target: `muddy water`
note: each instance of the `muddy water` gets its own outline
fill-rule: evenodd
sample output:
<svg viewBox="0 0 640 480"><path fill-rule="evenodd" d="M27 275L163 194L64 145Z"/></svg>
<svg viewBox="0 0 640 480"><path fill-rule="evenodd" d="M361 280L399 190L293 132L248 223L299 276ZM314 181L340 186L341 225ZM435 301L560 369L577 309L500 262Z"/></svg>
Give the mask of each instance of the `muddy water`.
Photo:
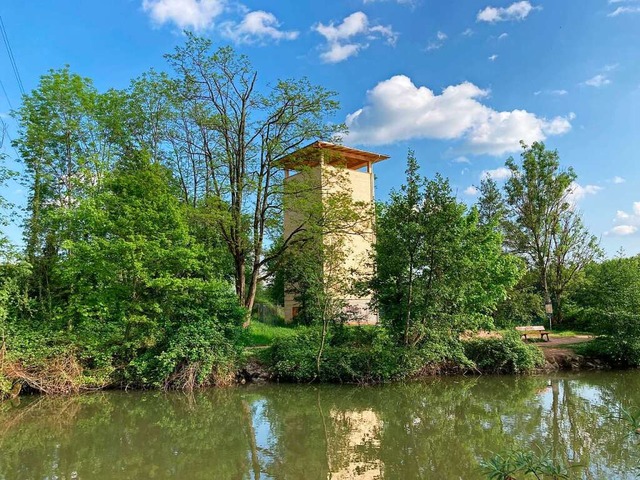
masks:
<svg viewBox="0 0 640 480"><path fill-rule="evenodd" d="M206 390L190 396L178 393L138 392L106 392L70 397L24 397L18 402L0 404L0 479L364 479L483 479L478 466L479 459L511 448L544 449L582 466L575 470L578 478L609 479L636 478L640 464L640 444L628 425L615 418L621 406L640 412L640 371L530 377L460 377L438 378L423 382L374 387L271 385Z"/></svg>

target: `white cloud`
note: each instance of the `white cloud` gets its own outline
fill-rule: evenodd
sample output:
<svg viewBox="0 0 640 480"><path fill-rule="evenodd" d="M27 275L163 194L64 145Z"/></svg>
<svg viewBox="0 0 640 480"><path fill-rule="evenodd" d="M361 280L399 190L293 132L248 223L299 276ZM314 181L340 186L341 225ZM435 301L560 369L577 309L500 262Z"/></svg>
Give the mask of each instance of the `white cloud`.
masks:
<svg viewBox="0 0 640 480"><path fill-rule="evenodd" d="M472 36L474 33L474 31L470 28L466 28L462 33L463 36Z"/></svg>
<svg viewBox="0 0 640 480"><path fill-rule="evenodd" d="M443 32L439 30L436 35L436 39L432 41L428 44L426 49L429 51L431 50L435 50L441 48L444 44L445 40L449 37Z"/></svg>
<svg viewBox="0 0 640 480"><path fill-rule="evenodd" d="M638 230L638 227L631 225L620 225L613 227L611 231L606 233L611 233L615 235L622 236L630 235L634 233Z"/></svg>
<svg viewBox="0 0 640 480"><path fill-rule="evenodd" d="M458 156L451 161L454 163L459 163L470 164L471 162L467 157L463 156Z"/></svg>
<svg viewBox="0 0 640 480"><path fill-rule="evenodd" d="M345 118L350 131L347 139L352 143L374 145L390 144L399 141L421 138L425 138L462 141L462 150L470 153L499 155L520 150L520 139L528 144L546 139L548 135L558 135L569 132L574 114L547 120L525 110L497 111L480 102L489 95L489 90L484 90L469 82L447 87L438 95L425 86L418 87L406 75L398 75L379 83L367 93L365 105Z"/></svg>
<svg viewBox="0 0 640 480"><path fill-rule="evenodd" d="M542 90L534 92L534 95L542 95L540 94L555 96L563 96L568 94L568 91L563 89L555 89L553 90Z"/></svg>
<svg viewBox="0 0 640 480"><path fill-rule="evenodd" d="M573 181L568 188L566 196L567 200L570 204L575 205L581 200L585 198L588 195L594 195L603 189L602 187L595 185L590 184L582 186L577 182Z"/></svg>
<svg viewBox="0 0 640 480"><path fill-rule="evenodd" d="M368 46L365 40L385 39L387 44L394 45L397 39L397 33L393 31L392 27L379 25L370 26L368 16L362 12L356 12L344 18L340 24L336 25L332 21L327 25L320 23L314 26L314 30L323 36L327 43L324 51L320 56L322 60L328 63L337 63L343 61L352 56L357 54L360 50Z"/></svg>
<svg viewBox="0 0 640 480"><path fill-rule="evenodd" d="M620 6L606 16L611 17L615 17L623 14L627 14L640 13L640 7L634 6Z"/></svg>
<svg viewBox="0 0 640 480"><path fill-rule="evenodd" d="M240 23L230 22L226 22L220 26L223 34L237 43L248 43L262 42L266 40L293 40L297 38L300 32L295 31L284 31L279 29L280 24L276 17L271 13L259 10L248 12Z"/></svg>
<svg viewBox="0 0 640 480"><path fill-rule="evenodd" d="M502 180L506 180L512 176L511 170L506 167L497 167L499 168L488 170L484 170L481 172L480 179L485 180L490 178L497 181Z"/></svg>
<svg viewBox="0 0 640 480"><path fill-rule="evenodd" d="M477 22L486 22L493 23L501 21L506 21L523 20L535 9L541 8L532 6L529 1L518 1L505 8L503 7L493 7L489 6L477 13Z"/></svg>
<svg viewBox="0 0 640 480"><path fill-rule="evenodd" d="M508 37L508 33L503 33L498 36L498 40L500 40L504 39Z"/></svg>
<svg viewBox="0 0 640 480"><path fill-rule="evenodd" d="M616 176L610 181L615 184L620 184L625 183L626 180L622 177L618 176Z"/></svg>
<svg viewBox="0 0 640 480"><path fill-rule="evenodd" d="M347 39L359 34L367 32L368 26L368 17L362 12L356 12L346 17L337 27L332 21L329 25L324 25L320 23L315 27L316 31L325 37L328 42L336 42Z"/></svg>
<svg viewBox="0 0 640 480"><path fill-rule="evenodd" d="M358 53L360 49L364 47L363 45L359 44L337 44L332 45L330 49L325 52L321 53L321 58L324 62L329 63L338 63Z"/></svg>
<svg viewBox="0 0 640 480"><path fill-rule="evenodd" d="M598 74L582 83L585 85L590 86L598 88L611 83L611 81L606 75L602 74Z"/></svg>
<svg viewBox="0 0 640 480"><path fill-rule="evenodd" d="M607 235L611 234L620 236L629 235L636 233L640 226L640 201L633 203L631 212L627 212L622 210L617 210L614 222L615 226L610 231L606 232Z"/></svg>
<svg viewBox="0 0 640 480"><path fill-rule="evenodd" d="M167 23L173 23L181 29L192 29L198 31L207 29L213 26L214 21L224 10L225 4L225 0L143 0L142 5L143 11L149 14L154 22L160 25Z"/></svg>
<svg viewBox="0 0 640 480"><path fill-rule="evenodd" d="M489 60L493 62L494 61L498 58L498 55L496 54L494 54L490 56L489 55L488 60Z"/></svg>
<svg viewBox="0 0 640 480"><path fill-rule="evenodd" d="M464 190L464 194L466 195L473 196L477 195L479 192L479 191L475 186L471 185Z"/></svg>

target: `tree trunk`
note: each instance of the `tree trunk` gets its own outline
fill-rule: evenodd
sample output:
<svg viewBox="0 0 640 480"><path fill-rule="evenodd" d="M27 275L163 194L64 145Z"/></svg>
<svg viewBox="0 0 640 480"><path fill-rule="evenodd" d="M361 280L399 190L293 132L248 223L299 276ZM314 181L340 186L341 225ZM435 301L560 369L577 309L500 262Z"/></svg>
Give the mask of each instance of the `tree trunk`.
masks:
<svg viewBox="0 0 640 480"><path fill-rule="evenodd" d="M244 299L244 305L248 311L247 315L248 315L243 325L244 329L250 326L251 320L251 315L255 301L257 289L259 272L259 268L254 264L248 289L246 293L246 297L240 297Z"/></svg>
<svg viewBox="0 0 640 480"><path fill-rule="evenodd" d="M328 331L327 308L327 300L325 299L322 316L322 326L321 343L318 352L316 360L317 374L318 378L320 376L320 372L321 358L325 345L327 335Z"/></svg>
<svg viewBox="0 0 640 480"><path fill-rule="evenodd" d="M407 310L405 322L404 335L404 343L406 347L409 343L409 331L411 316L412 299L413 287L413 262L411 261L409 269L409 282L408 295Z"/></svg>

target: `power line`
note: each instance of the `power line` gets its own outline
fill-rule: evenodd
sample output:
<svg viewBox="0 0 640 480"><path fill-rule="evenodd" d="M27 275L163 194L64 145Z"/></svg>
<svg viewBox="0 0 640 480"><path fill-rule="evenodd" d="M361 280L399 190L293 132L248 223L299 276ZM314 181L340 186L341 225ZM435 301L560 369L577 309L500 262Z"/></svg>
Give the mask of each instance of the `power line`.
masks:
<svg viewBox="0 0 640 480"><path fill-rule="evenodd" d="M0 31L11 65L16 80L21 93L24 95L25 91L17 66L2 17L0 15ZM21 157L13 144L6 122L0 118L2 140L6 137L15 153L17 158ZM8 104L9 108L13 111L13 107L11 103L10 98L1 79L0 80L0 85Z"/></svg>
<svg viewBox="0 0 640 480"><path fill-rule="evenodd" d="M12 105L9 97L3 83L1 79L0 80L0 86L2 90L7 101L8 105L11 110L13 110L13 106Z"/></svg>
<svg viewBox="0 0 640 480"><path fill-rule="evenodd" d="M4 146L4 138L6 137L9 142L9 146L11 146L16 155L16 158L20 158L20 155L17 150L9 133L8 126L6 122L0 117L0 148Z"/></svg>
<svg viewBox="0 0 640 480"><path fill-rule="evenodd" d="M0 32L2 36L13 71L20 90L24 96L25 92L23 85L17 66L9 40L4 23L0 15Z"/></svg>

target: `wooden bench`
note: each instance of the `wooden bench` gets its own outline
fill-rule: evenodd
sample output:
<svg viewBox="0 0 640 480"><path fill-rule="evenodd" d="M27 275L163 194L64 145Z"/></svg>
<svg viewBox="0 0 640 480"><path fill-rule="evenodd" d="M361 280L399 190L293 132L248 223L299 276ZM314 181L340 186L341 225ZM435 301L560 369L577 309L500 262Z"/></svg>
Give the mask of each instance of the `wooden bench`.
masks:
<svg viewBox="0 0 640 480"><path fill-rule="evenodd" d="M542 340L546 335L546 342L550 341L549 336L550 332L546 331L544 326L519 326L514 328L520 332L522 339L526 340L529 333L533 333L537 334L539 333Z"/></svg>

